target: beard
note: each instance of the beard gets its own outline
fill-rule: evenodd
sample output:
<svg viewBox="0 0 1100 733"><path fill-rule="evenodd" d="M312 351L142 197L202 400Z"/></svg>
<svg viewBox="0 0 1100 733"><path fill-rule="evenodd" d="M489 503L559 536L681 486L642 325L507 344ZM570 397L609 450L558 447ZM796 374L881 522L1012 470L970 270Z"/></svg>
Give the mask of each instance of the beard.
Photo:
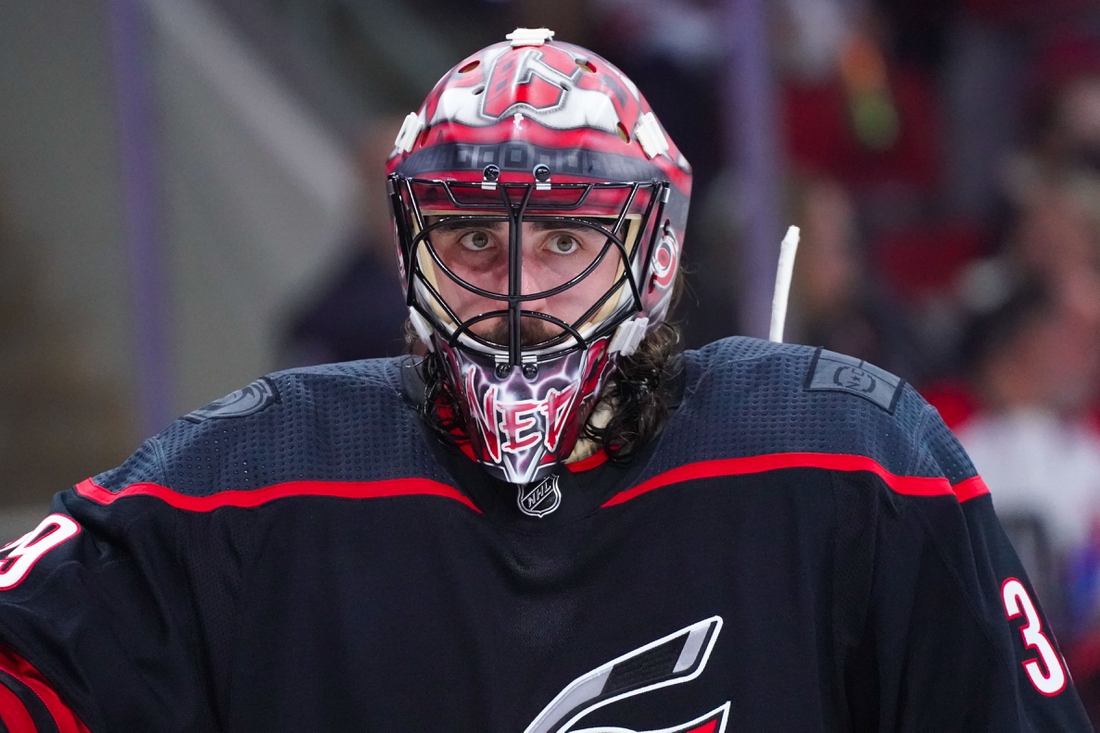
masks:
<svg viewBox="0 0 1100 733"><path fill-rule="evenodd" d="M563 329L559 326L541 319L526 317L521 319L520 334L522 347L533 346L549 340L561 334ZM509 343L510 331L508 322L504 317L489 322L489 327L479 335L483 338L497 345L506 347Z"/></svg>

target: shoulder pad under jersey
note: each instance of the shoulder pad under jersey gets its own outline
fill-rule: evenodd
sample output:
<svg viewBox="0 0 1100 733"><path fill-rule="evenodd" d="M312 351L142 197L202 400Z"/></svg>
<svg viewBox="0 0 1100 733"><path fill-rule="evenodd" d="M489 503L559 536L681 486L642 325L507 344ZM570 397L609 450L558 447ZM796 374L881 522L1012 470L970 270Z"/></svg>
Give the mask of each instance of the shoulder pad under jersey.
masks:
<svg viewBox="0 0 1100 733"><path fill-rule="evenodd" d="M976 475L970 460L932 407L904 380L854 358L812 347L775 343L744 337L731 337L684 354L686 388L681 406L674 414L642 479L688 464L762 456L822 455L854 457L853 466L866 459L893 475L944 478L954 485ZM829 461L810 461L806 465L829 465Z"/></svg>
<svg viewBox="0 0 1100 733"><path fill-rule="evenodd" d="M124 465L93 478L95 484L113 492L134 484L148 482L170 487L174 492L199 497L228 490L250 490L292 481L370 481L413 477L449 481L432 456L416 412L403 396L401 369L409 368L405 357L369 360L282 371L265 377L178 420L143 445Z"/></svg>

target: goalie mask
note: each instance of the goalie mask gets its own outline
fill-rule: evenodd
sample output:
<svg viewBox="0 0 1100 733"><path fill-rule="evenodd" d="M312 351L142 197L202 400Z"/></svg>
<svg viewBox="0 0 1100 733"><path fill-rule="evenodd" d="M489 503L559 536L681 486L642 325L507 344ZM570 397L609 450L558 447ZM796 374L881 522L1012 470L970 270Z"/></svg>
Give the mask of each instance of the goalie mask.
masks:
<svg viewBox="0 0 1100 733"><path fill-rule="evenodd" d="M521 485L540 478L569 457L603 385L621 357L631 354L643 337L666 317L679 260L691 183L690 167L666 135L634 84L605 60L579 47L554 41L549 30L517 29L506 42L489 46L455 66L435 87L419 110L406 118L389 163L390 192L403 281L412 323L421 339L438 354L463 416L476 460L497 477Z"/></svg>

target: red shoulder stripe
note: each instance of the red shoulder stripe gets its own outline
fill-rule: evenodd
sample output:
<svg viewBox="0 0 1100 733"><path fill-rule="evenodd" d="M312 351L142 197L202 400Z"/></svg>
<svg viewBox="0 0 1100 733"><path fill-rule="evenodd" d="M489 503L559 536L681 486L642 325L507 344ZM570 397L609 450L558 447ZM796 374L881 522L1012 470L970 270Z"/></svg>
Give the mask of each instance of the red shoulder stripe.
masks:
<svg viewBox="0 0 1100 733"><path fill-rule="evenodd" d="M10 650L0 647L0 669L26 685L40 698L57 725L58 733L89 733L88 729L62 700L42 675L28 662ZM22 733L38 733L34 723L22 702L13 694L0 686L9 695L0 702L0 715L10 731Z"/></svg>
<svg viewBox="0 0 1100 733"><path fill-rule="evenodd" d="M953 490L959 501L962 502L990 493L988 488L981 476L975 476L958 483L953 486Z"/></svg>
<svg viewBox="0 0 1100 733"><path fill-rule="evenodd" d="M133 484L117 492L108 491L88 479L76 485L75 490L79 495L103 505L108 505L124 497L137 496L152 496L178 509L196 512L209 512L221 507L251 508L282 498L304 496L356 499L368 499L399 496L422 495L438 496L457 500L476 512L481 513L471 500L453 487L433 480L411 478L386 480L371 482L300 481L283 483L252 490L230 490L203 497L188 496L167 487L151 483Z"/></svg>
<svg viewBox="0 0 1100 733"><path fill-rule="evenodd" d="M854 455L815 453L784 453L698 462L675 468L651 478L638 485L617 494L601 506L608 507L623 503L652 490L680 482L708 478L751 474L786 468L818 468L841 471L867 471L879 476L893 490L900 494L920 496L955 495L961 502L988 493L988 489L980 477L976 476L952 486L946 478L899 476L888 471L880 464L869 457Z"/></svg>

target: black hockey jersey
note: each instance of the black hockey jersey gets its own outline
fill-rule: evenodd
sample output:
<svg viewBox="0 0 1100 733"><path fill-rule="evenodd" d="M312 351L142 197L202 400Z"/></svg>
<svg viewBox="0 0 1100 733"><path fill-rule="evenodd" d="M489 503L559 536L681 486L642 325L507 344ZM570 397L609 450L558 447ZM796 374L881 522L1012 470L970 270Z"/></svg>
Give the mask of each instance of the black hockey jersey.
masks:
<svg viewBox="0 0 1100 733"><path fill-rule="evenodd" d="M50 518L0 553L0 718L12 729L50 731L379 731L475 733L830 731L1085 731L1090 729L1037 600L996 518L987 489L940 418L909 385L868 364L825 351L734 337L684 355L683 396L660 439L628 467L591 459L536 488L498 484L423 426L407 387L411 367L401 360L357 362L274 374L179 420L147 443L124 465L57 495Z"/></svg>

